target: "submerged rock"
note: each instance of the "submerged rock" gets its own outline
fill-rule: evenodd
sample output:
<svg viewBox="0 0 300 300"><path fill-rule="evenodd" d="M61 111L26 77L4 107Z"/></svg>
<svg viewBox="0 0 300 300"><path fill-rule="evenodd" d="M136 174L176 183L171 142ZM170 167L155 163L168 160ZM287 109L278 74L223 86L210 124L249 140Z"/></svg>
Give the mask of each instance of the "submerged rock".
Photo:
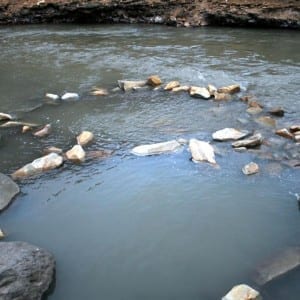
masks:
<svg viewBox="0 0 300 300"><path fill-rule="evenodd" d="M96 96L106 96L108 95L108 91L106 89L100 88L95 88L91 91L91 95Z"/></svg>
<svg viewBox="0 0 300 300"><path fill-rule="evenodd" d="M11 299L20 300L24 299L33 300L41 300L46 292L48 291L54 279L55 269L55 260L52 254L45 250L30 244L22 242L0 242L0 255L1 259L0 268L0 276L1 280L0 291L0 299L7 300Z"/></svg>
<svg viewBox="0 0 300 300"><path fill-rule="evenodd" d="M80 163L84 161L86 156L85 152L81 146L82 145L74 145L70 150L66 152L66 156L68 160L78 163Z"/></svg>
<svg viewBox="0 0 300 300"><path fill-rule="evenodd" d="M264 107L262 104L255 100L250 100L252 101L248 101L248 105L249 109L251 107L259 108L263 109Z"/></svg>
<svg viewBox="0 0 300 300"><path fill-rule="evenodd" d="M51 124L48 124L46 125L40 130L32 134L35 136L38 137L44 137L50 134L51 132Z"/></svg>
<svg viewBox="0 0 300 300"><path fill-rule="evenodd" d="M173 152L181 148L181 144L177 141L176 140L172 140L170 141L152 144L138 146L132 149L131 152L132 154L140 156L156 155L166 153Z"/></svg>
<svg viewBox="0 0 300 300"><path fill-rule="evenodd" d="M86 158L89 159L104 159L110 157L113 153L115 151L111 150L102 149L100 150L95 150L86 152Z"/></svg>
<svg viewBox="0 0 300 300"><path fill-rule="evenodd" d="M79 134L81 135L78 135L76 139L77 139L77 143L82 146L86 145L92 141L94 137L93 133L89 131L84 131Z"/></svg>
<svg viewBox="0 0 300 300"><path fill-rule="evenodd" d="M171 90L180 86L180 85L179 81L172 81L167 84L166 85L164 88L164 90Z"/></svg>
<svg viewBox="0 0 300 300"><path fill-rule="evenodd" d="M122 80L118 80L118 84L121 89L126 92L126 91L133 90L137 88L145 87L147 83L147 81L136 81Z"/></svg>
<svg viewBox="0 0 300 300"><path fill-rule="evenodd" d="M9 114L4 113L0 112L0 121L7 120L12 120L12 116Z"/></svg>
<svg viewBox="0 0 300 300"><path fill-rule="evenodd" d="M148 77L147 82L147 84L153 87L154 87L158 86L162 84L162 82L159 76L155 75L151 75L153 76Z"/></svg>
<svg viewBox="0 0 300 300"><path fill-rule="evenodd" d="M221 130L219 130L217 131L212 134L213 139L219 141L238 140L243 138L247 136L250 133L247 131L241 131L234 128L225 128Z"/></svg>
<svg viewBox="0 0 300 300"><path fill-rule="evenodd" d="M0 212L6 208L12 201L15 196L20 192L20 190L17 184L7 176L1 173L0 174Z"/></svg>
<svg viewBox="0 0 300 300"><path fill-rule="evenodd" d="M46 93L45 96L46 98L56 101L57 99L58 101L60 97L58 95L50 93Z"/></svg>
<svg viewBox="0 0 300 300"><path fill-rule="evenodd" d="M63 157L55 153L51 153L47 155L39 158L19 169L12 174L12 178L15 179L20 179L35 175L43 172L57 168L62 165L63 161Z"/></svg>
<svg viewBox="0 0 300 300"><path fill-rule="evenodd" d="M263 138L261 134L259 133L256 134L246 139L238 141L232 143L232 147L237 148L244 147L249 148L256 147L262 144L263 140Z"/></svg>
<svg viewBox="0 0 300 300"><path fill-rule="evenodd" d="M285 138L292 139L294 138L294 135L289 132L286 128L282 128L284 129L275 130L277 131L275 133L280 136Z"/></svg>
<svg viewBox="0 0 300 300"><path fill-rule="evenodd" d="M37 127L40 125L33 123L22 122L16 121L9 121L1 125L0 126L1 127L6 128L11 127L26 126L33 127Z"/></svg>
<svg viewBox="0 0 300 300"><path fill-rule="evenodd" d="M68 100L77 100L79 99L79 95L78 93L74 93L68 92L64 94L61 98L61 99L65 101Z"/></svg>
<svg viewBox="0 0 300 300"><path fill-rule="evenodd" d="M212 164L216 164L214 149L209 143L195 139L190 139L189 143L189 147L192 157L193 162L197 163L200 162L208 162Z"/></svg>
<svg viewBox="0 0 300 300"><path fill-rule="evenodd" d="M190 96L198 98L209 99L211 96L207 88L201 87L191 86L190 89Z"/></svg>
<svg viewBox="0 0 300 300"><path fill-rule="evenodd" d="M259 292L249 286L245 284L241 284L234 287L221 299L224 300L262 300L262 298L259 293Z"/></svg>
<svg viewBox="0 0 300 300"><path fill-rule="evenodd" d="M43 152L46 154L54 153L58 154L62 154L63 152L63 150L59 148L53 146L49 146L51 147L45 148Z"/></svg>
<svg viewBox="0 0 300 300"><path fill-rule="evenodd" d="M219 88L217 91L219 93L223 93L232 94L240 92L240 86L236 84L237 85L231 85Z"/></svg>
<svg viewBox="0 0 300 300"><path fill-rule="evenodd" d="M231 99L231 95L226 93L222 93L216 92L214 94L214 99L217 101L227 101Z"/></svg>
<svg viewBox="0 0 300 300"><path fill-rule="evenodd" d="M274 107L276 108L273 108L270 110L269 111L270 114L275 116L282 117L283 117L285 112L284 112L283 108L279 107Z"/></svg>
<svg viewBox="0 0 300 300"><path fill-rule="evenodd" d="M248 113L253 115L261 113L263 110L261 107L257 106L258 107L250 107L246 110L247 112Z"/></svg>
<svg viewBox="0 0 300 300"><path fill-rule="evenodd" d="M268 116L263 116L255 120L258 122L264 125L274 127L276 126L276 120Z"/></svg>
<svg viewBox="0 0 300 300"><path fill-rule="evenodd" d="M259 166L255 163L254 162L250 162L250 163L246 165L242 168L242 172L246 175L251 175L255 174L259 172Z"/></svg>

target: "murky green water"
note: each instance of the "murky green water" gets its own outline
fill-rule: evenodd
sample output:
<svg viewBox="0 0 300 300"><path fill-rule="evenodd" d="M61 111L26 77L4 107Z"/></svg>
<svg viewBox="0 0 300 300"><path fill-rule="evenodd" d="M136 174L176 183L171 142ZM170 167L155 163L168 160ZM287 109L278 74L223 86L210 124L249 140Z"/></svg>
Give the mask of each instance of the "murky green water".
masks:
<svg viewBox="0 0 300 300"><path fill-rule="evenodd" d="M30 134L21 134L19 129L0 129L0 171L8 174L24 164L42 155L43 147L57 146L67 150L75 143L75 136L83 130L92 130L96 140L87 150L103 148L115 150L114 154L110 159L89 161L81 165L65 163L63 167L21 184L22 193L0 217L0 227L8 233L8 240L24 240L49 249L57 258L57 277L55 290L49 299L103 299L108 300L157 299L220 299L233 285L244 282L258 288L267 300L296 299L299 294L299 271L267 287L261 288L255 285L252 275L256 265L288 246L300 244L300 217L294 193L299 193L299 169L289 168L280 162L289 158L299 158L299 149L292 142L273 136L274 129L257 124L245 111L247 106L236 98L228 103L217 103L190 98L187 94L172 94L161 91L116 92L102 98L89 96L90 88L97 86L113 89L118 79L143 79L152 74L159 74L165 82L176 79L185 84L206 85L211 82L217 86L235 83L242 85L242 94L254 94L267 108L282 105L287 112L284 118L277 120L277 128L300 122L299 82L300 76L299 32L291 31L210 28L191 30L162 27L110 26L33 26L29 27L0 27L0 111L14 114L19 119L42 124L51 123L54 131L48 138L36 139ZM194 165L186 148L181 152L157 157L134 157L129 153L132 147L141 143L164 141L179 137L211 140L211 132L228 126L261 131L271 146L263 146L261 152L239 153L232 151L229 143L214 144L219 148L217 158L220 168L216 169L204 164ZM43 98L46 92L61 94L67 91L78 92L81 100L75 102L49 103ZM241 167L252 160L261 165L261 174L246 178L241 172Z"/></svg>

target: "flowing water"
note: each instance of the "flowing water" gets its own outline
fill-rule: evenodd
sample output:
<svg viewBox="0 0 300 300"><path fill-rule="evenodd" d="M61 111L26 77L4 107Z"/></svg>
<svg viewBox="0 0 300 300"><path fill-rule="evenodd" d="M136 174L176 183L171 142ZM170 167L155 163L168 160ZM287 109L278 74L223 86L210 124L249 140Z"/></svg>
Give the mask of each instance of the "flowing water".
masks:
<svg viewBox="0 0 300 300"><path fill-rule="evenodd" d="M89 160L79 166L66 162L63 167L34 178L20 182L22 192L0 217L0 227L8 233L8 240L24 240L48 249L55 255L57 262L56 286L48 299L55 300L103 299L108 300L150 299L163 300L172 299L201 300L220 299L234 284L247 283L259 289L266 300L297 299L300 293L299 270L265 287L256 286L253 277L254 268L288 246L300 245L300 217L294 193L300 193L299 169L287 167L282 161L292 158L299 158L299 148L294 142L275 137L273 128L265 127L255 121L256 116L246 114L246 104L238 100L240 95L253 94L268 108L280 105L286 109L285 117L276 119L278 128L300 122L300 37L298 31L232 29L225 28L181 29L156 26L116 26L22 26L0 28L0 111L13 114L19 120L42 124L51 123L53 131L49 137L41 139L34 138L31 133L21 134L20 128L0 129L0 171L8 174L41 155L46 146L56 146L68 150L75 142L75 136L83 130L91 130L96 140L85 150L114 149L113 155L105 160ZM138 144L165 141L177 138L195 138L210 141L212 132L225 127L234 127L262 132L268 141L260 150L244 153L233 152L229 143L216 143L218 168L191 162L187 147L176 153L150 157L134 157L129 150ZM118 79L144 79L153 74L159 74L163 81L178 80L183 84L204 86L210 83L219 86L236 83L241 84L242 92L225 104L191 98L185 93L174 94L159 90L144 89L126 93L115 91L104 97L92 97L89 92L94 85L113 90ZM80 101L50 102L43 98L46 92L61 94L67 91L80 93ZM243 165L253 160L261 165L261 173L246 178L241 172Z"/></svg>

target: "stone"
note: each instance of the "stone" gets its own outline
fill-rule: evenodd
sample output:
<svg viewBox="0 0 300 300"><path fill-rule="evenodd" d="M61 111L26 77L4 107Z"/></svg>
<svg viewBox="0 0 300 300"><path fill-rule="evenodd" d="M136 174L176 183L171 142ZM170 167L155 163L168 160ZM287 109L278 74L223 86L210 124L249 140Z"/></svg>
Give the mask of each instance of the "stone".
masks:
<svg viewBox="0 0 300 300"><path fill-rule="evenodd" d="M300 125L296 124L298 125L293 125L289 127L290 132L294 133L295 132L300 131Z"/></svg>
<svg viewBox="0 0 300 300"><path fill-rule="evenodd" d="M47 251L36 246L23 242L0 242L0 255L1 259L0 268L0 276L1 280L0 291L0 299L7 300L11 299L18 300L28 299L29 300L41 300L50 288L55 278L55 260L53 255Z"/></svg>
<svg viewBox="0 0 300 300"><path fill-rule="evenodd" d="M46 93L45 96L47 98L51 100L52 100L56 101L59 100L60 97L58 95L50 93Z"/></svg>
<svg viewBox="0 0 300 300"><path fill-rule="evenodd" d="M95 150L86 152L86 158L89 159L104 159L110 157L113 153L115 151L111 150L102 149L100 150Z"/></svg>
<svg viewBox="0 0 300 300"><path fill-rule="evenodd" d="M164 90L171 90L180 86L180 85L179 81L172 81L167 84L166 85L164 88Z"/></svg>
<svg viewBox="0 0 300 300"><path fill-rule="evenodd" d="M184 92L182 91L187 92L190 90L190 86L187 86L186 85L182 86L176 87L172 89L172 92Z"/></svg>
<svg viewBox="0 0 300 300"><path fill-rule="evenodd" d="M270 114L278 117L283 117L285 112L283 109L284 108L278 107L276 107L269 110L269 112Z"/></svg>
<svg viewBox="0 0 300 300"><path fill-rule="evenodd" d="M0 227L0 240L4 239L5 238L5 234L4 233L1 229Z"/></svg>
<svg viewBox="0 0 300 300"><path fill-rule="evenodd" d="M288 129L284 128L282 129L276 130L276 132L275 133L280 136L285 138L292 139L294 138L294 135L290 133Z"/></svg>
<svg viewBox="0 0 300 300"><path fill-rule="evenodd" d="M273 257L267 261L258 266L255 273L255 282L260 285L264 285L269 282L274 280L281 276L288 274L291 271L300 266L300 247L292 247L287 249L277 254Z"/></svg>
<svg viewBox="0 0 300 300"><path fill-rule="evenodd" d="M241 97L240 96L240 100L243 102L247 103L252 100L256 99L257 98L253 95L246 95Z"/></svg>
<svg viewBox="0 0 300 300"><path fill-rule="evenodd" d="M9 177L1 173L0 174L0 212L6 208L11 203L13 199L20 191L19 186Z"/></svg>
<svg viewBox="0 0 300 300"><path fill-rule="evenodd" d="M268 116L263 116L255 120L258 122L262 124L267 126L274 127L276 126L276 120Z"/></svg>
<svg viewBox="0 0 300 300"><path fill-rule="evenodd" d="M249 286L245 284L241 284L232 288L222 299L223 300L262 300L262 298L259 293L259 292Z"/></svg>
<svg viewBox="0 0 300 300"><path fill-rule="evenodd" d="M181 148L181 144L177 141L176 140L172 140L170 141L152 144L145 145L141 145L133 148L131 151L132 154L139 156L144 156L155 155L173 152L178 150Z"/></svg>
<svg viewBox="0 0 300 300"><path fill-rule="evenodd" d="M60 155L63 154L63 150L59 148L52 146L46 148L42 151L46 154L55 153Z"/></svg>
<svg viewBox="0 0 300 300"><path fill-rule="evenodd" d="M263 110L261 107L249 107L246 111L247 113L252 114L252 115L261 113Z"/></svg>
<svg viewBox="0 0 300 300"><path fill-rule="evenodd" d="M191 86L189 91L190 95L190 96L198 98L207 99L209 99L211 96L208 90L206 89L208 88L201 87Z"/></svg>
<svg viewBox="0 0 300 300"><path fill-rule="evenodd" d="M223 93L232 94L240 92L240 86L236 84L235 85L231 85L219 88L217 91L220 93Z"/></svg>
<svg viewBox="0 0 300 300"><path fill-rule="evenodd" d="M118 80L118 84L121 89L126 92L126 91L133 90L137 88L145 87L147 83L147 81L134 81L122 80Z"/></svg>
<svg viewBox="0 0 300 300"><path fill-rule="evenodd" d="M66 152L66 156L68 160L69 160L76 163L80 163L84 161L85 159L86 154L81 145L74 145L70 150Z"/></svg>
<svg viewBox="0 0 300 300"><path fill-rule="evenodd" d="M7 128L12 127L25 126L34 127L38 127L39 125L37 124L24 122L14 121L9 121L1 125L0 126L0 127Z"/></svg>
<svg viewBox="0 0 300 300"><path fill-rule="evenodd" d="M96 96L106 96L108 95L108 91L106 89L100 88L96 88L91 91L91 95Z"/></svg>
<svg viewBox="0 0 300 300"><path fill-rule="evenodd" d="M195 139L190 139L189 143L189 147L192 157L193 162L197 163L200 162L208 162L212 164L216 164L215 156L213 147L208 143L206 142Z"/></svg>
<svg viewBox="0 0 300 300"><path fill-rule="evenodd" d="M294 138L295 142L298 143L300 142L300 135L295 135Z"/></svg>
<svg viewBox="0 0 300 300"><path fill-rule="evenodd" d="M248 101L248 105L249 109L251 107L258 107L262 109L265 107L260 103L257 101L255 101L251 100L253 101Z"/></svg>
<svg viewBox="0 0 300 300"><path fill-rule="evenodd" d="M63 161L63 157L55 153L51 153L47 155L39 158L19 169L12 174L12 178L15 179L21 179L35 175L39 174L43 172L57 168L62 165Z"/></svg>
<svg viewBox="0 0 300 300"><path fill-rule="evenodd" d="M77 143L82 146L84 146L91 142L94 138L94 136L92 132L88 131L84 131L79 134L81 135L78 135L76 139L77 139Z"/></svg>
<svg viewBox="0 0 300 300"><path fill-rule="evenodd" d="M22 133L25 133L30 131L33 129L29 126L26 125L22 127Z"/></svg>
<svg viewBox="0 0 300 300"><path fill-rule="evenodd" d="M225 128L221 130L219 130L217 131L212 134L213 139L219 141L238 140L243 138L249 135L249 131L241 131L234 128Z"/></svg>
<svg viewBox="0 0 300 300"><path fill-rule="evenodd" d="M231 99L231 98L230 94L224 93L215 92L214 95L214 99L217 101L227 101Z"/></svg>
<svg viewBox="0 0 300 300"><path fill-rule="evenodd" d="M212 97L217 91L217 88L213 85L212 84L208 84L207 89L209 92Z"/></svg>
<svg viewBox="0 0 300 300"><path fill-rule="evenodd" d="M232 147L237 148L243 147L250 148L256 147L261 145L263 141L263 138L261 134L259 133L257 133L246 139L238 141L232 143Z"/></svg>
<svg viewBox="0 0 300 300"><path fill-rule="evenodd" d="M12 116L9 114L4 113L0 112L0 121L7 120L12 120Z"/></svg>
<svg viewBox="0 0 300 300"><path fill-rule="evenodd" d="M237 152L246 152L247 150L247 148L245 147L237 147L239 148L235 148L233 149Z"/></svg>
<svg viewBox="0 0 300 300"><path fill-rule="evenodd" d="M162 84L162 82L159 76L155 75L151 75L153 76L148 77L147 82L147 84L153 87L154 87L158 86Z"/></svg>
<svg viewBox="0 0 300 300"><path fill-rule="evenodd" d="M67 100L71 101L78 100L79 98L79 94L77 93L72 93L68 92L64 94L61 98L62 100L67 101Z"/></svg>
<svg viewBox="0 0 300 300"><path fill-rule="evenodd" d="M34 136L42 138L40 137L44 137L50 134L51 132L51 124L48 124L46 125L41 129L38 131L32 134L34 135Z"/></svg>
<svg viewBox="0 0 300 300"><path fill-rule="evenodd" d="M255 163L254 162L250 162L250 163L246 165L242 168L242 172L246 175L251 175L255 174L259 172L259 166Z"/></svg>

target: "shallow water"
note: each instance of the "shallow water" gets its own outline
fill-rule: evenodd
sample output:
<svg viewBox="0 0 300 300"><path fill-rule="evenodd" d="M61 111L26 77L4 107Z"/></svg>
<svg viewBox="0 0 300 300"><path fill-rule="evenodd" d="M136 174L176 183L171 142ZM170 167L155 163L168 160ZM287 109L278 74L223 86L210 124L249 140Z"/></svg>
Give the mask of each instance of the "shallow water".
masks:
<svg viewBox="0 0 300 300"><path fill-rule="evenodd" d="M233 285L244 282L258 288L267 300L296 299L299 294L299 271L266 287L257 287L253 281L253 271L257 265L285 247L300 244L300 220L296 199L292 194L299 192L299 170L289 168L274 159L284 159L289 155L299 156L299 146L290 153L286 148L292 142L274 138L273 129L258 124L245 112L246 106L235 97L230 103L217 103L190 98L187 94L170 94L161 90L153 91L147 89L130 93L111 92L109 96L101 98L90 96L89 92L93 85L113 89L118 79L143 79L152 74L159 74L165 82L176 79L185 84L206 85L211 82L217 86L235 83L242 85L241 95L254 94L267 108L282 105L287 112L284 118L277 120L277 128L300 122L299 82L300 76L299 32L294 31L209 28L192 30L153 26L26 26L0 28L0 111L11 113L21 120L42 124L51 123L54 131L47 139L37 139L28 134L21 134L18 129L1 129L0 151L1 155L0 171L7 174L42 154L42 148L54 145L67 150L75 143L75 136L82 130L92 130L96 140L87 150L103 148L115 150L114 155L106 160L93 160L80 165L65 163L62 168L21 183L22 193L0 217L0 227L8 233L8 240L24 240L49 249L57 259L56 287L49 299L163 299L220 299ZM214 168L205 164L193 164L186 148L177 153L155 157L132 157L129 149L138 144L193 137L211 141L211 132L228 126L260 131L274 146L262 146L263 153L237 153L231 150L230 143L213 143L218 149L217 161L220 167ZM66 91L78 92L81 97L77 102L49 103L43 98L46 92L62 94ZM261 173L247 178L241 174L241 167L252 160L261 164ZM266 154L273 153L273 160L265 160Z"/></svg>

